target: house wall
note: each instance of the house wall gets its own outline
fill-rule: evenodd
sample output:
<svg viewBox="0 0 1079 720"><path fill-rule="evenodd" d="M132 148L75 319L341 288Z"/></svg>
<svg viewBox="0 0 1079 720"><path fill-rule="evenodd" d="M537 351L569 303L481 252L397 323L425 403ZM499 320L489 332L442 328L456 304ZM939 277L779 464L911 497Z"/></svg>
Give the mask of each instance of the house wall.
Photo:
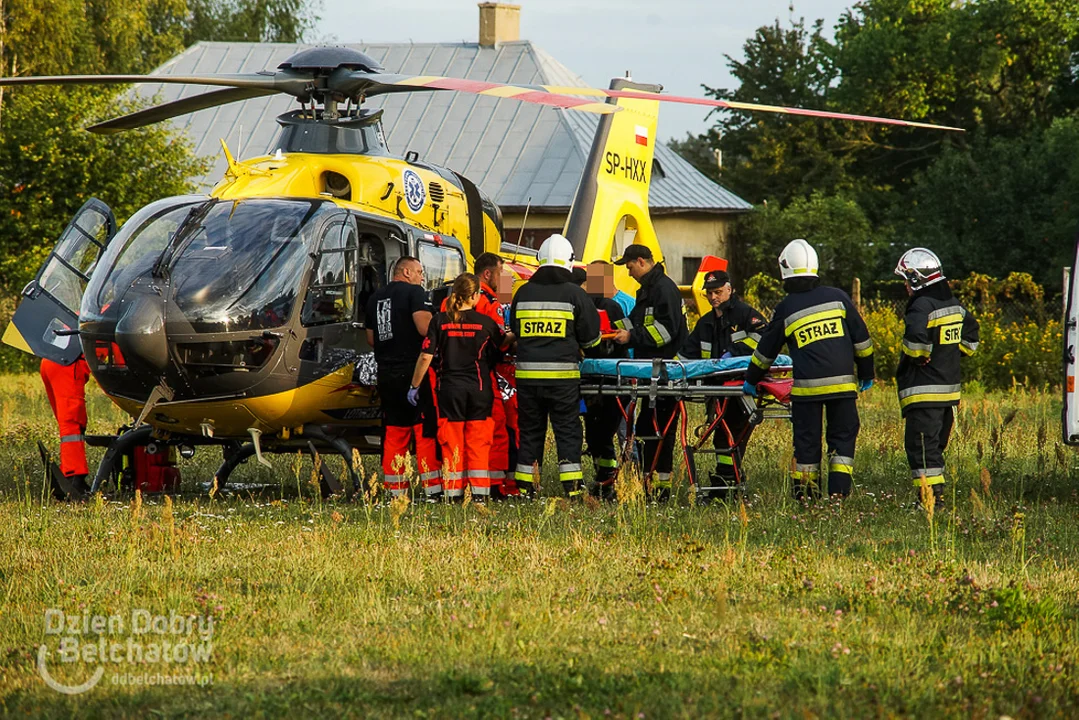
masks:
<svg viewBox="0 0 1079 720"><path fill-rule="evenodd" d="M683 271L683 265L687 258L700 258L706 255L728 256L728 238L736 214L719 215L706 213L680 213L653 217L653 223L662 246L668 275L679 283L688 284L694 279ZM523 245L536 247L553 232L561 232L566 220L566 214L529 212ZM512 242L516 240L523 218L523 213L506 213L504 217L507 239ZM698 262L690 261L695 267Z"/></svg>

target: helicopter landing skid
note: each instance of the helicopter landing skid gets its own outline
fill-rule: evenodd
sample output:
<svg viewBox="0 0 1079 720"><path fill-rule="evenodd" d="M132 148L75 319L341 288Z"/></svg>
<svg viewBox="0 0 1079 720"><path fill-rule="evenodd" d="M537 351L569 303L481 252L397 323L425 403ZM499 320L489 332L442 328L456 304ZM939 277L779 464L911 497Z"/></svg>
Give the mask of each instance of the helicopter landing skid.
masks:
<svg viewBox="0 0 1079 720"><path fill-rule="evenodd" d="M262 448L263 453L291 453L297 450L308 450L315 465L319 470L319 480L321 496L325 498L346 492L344 485L330 467L319 461L319 452L314 440L329 446L328 452L340 455L345 463L349 476L351 488L347 495L350 500L359 492L359 476L353 464L353 456L352 447L342 438L331 438L307 428L304 435L309 438L302 447L290 443L270 448ZM235 447L231 451L225 450L225 458L214 476L219 491L227 488L232 471L252 457L256 455L256 447L251 441Z"/></svg>

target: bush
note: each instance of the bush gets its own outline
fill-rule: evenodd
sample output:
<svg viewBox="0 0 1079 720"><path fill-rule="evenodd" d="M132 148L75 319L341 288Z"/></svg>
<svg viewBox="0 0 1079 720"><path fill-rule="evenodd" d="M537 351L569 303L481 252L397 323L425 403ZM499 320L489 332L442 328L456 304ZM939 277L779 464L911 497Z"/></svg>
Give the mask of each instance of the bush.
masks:
<svg viewBox="0 0 1079 720"><path fill-rule="evenodd" d="M1062 380L1061 348L1063 339L1061 321L1048 317L1042 288L1027 273L1014 273L1002 280L974 274L963 280L952 283L953 291L966 308L972 311L979 324L981 342L977 352L963 362L964 381L979 381L986 389L1005 389L1020 385L1036 388L1059 385ZM877 378L894 379L904 329L903 316L905 305L876 300L865 303L863 313L876 347Z"/></svg>
<svg viewBox="0 0 1079 720"><path fill-rule="evenodd" d="M977 353L963 361L963 377L966 382L978 382L986 389L1007 389L1022 385L1036 389L1059 386L1062 381L1061 349L1063 340L1062 325L1046 304L1044 291L1027 273L1014 273L1000 280L976 274L952 283L953 292L963 305L974 314L980 325L980 343ZM862 312L875 346L876 377L883 380L893 380L901 352L906 302L878 298L863 302ZM759 274L746 281L744 296L749 304L770 316L773 308L783 296L781 284L771 276Z"/></svg>

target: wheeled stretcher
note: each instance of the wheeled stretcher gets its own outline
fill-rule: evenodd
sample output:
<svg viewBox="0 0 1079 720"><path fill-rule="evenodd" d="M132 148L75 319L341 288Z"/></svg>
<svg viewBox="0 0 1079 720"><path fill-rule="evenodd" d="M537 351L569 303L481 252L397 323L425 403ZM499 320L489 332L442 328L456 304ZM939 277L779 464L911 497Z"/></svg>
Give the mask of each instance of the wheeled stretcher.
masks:
<svg viewBox="0 0 1079 720"><path fill-rule="evenodd" d="M699 360L675 360L585 359L581 365L581 392L584 397L614 397L627 426L627 438L622 455L623 462L628 460L634 440L664 440L673 433L682 449L689 483L698 486L696 455L730 452L744 440L751 428L764 420L789 418L792 362L788 356L779 355L765 379L758 384L758 399L745 395L742 388L751 357ZM650 400L654 435L634 438L636 407L641 398ZM741 403L750 419L748 426L736 435L724 418L730 403ZM705 423L696 428L691 438L686 403L703 403L708 410ZM656 398L672 398L676 400L676 411L668 418L659 418L654 408ZM645 477L651 477L660 454L655 452L651 468L641 468ZM715 433L720 433L721 443L709 443Z"/></svg>

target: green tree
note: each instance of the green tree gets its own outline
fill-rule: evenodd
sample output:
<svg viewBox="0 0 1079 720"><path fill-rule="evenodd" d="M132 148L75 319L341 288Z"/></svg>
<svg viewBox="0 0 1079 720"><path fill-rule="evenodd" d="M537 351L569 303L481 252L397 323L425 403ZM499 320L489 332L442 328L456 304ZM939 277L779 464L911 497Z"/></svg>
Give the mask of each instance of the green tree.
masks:
<svg viewBox="0 0 1079 720"><path fill-rule="evenodd" d="M70 89L42 88L20 91L17 100L8 106L4 130L0 138L0 284L16 293L31 278L74 212L91 196L97 196L110 205L121 222L139 208L159 198L191 191L189 178L206 172L207 162L194 156L186 140L177 137L168 125L156 125L141 131L112 136L100 136L85 132L81 127L118 110L111 98L86 88Z"/></svg>
<svg viewBox="0 0 1079 720"><path fill-rule="evenodd" d="M185 30L185 44L190 45L199 40L300 43L318 21L317 6L308 0L187 0L189 15Z"/></svg>
<svg viewBox="0 0 1079 720"><path fill-rule="evenodd" d="M904 247L924 245L938 252L949 276L958 277L974 272L1000 277L1022 271L1031 273L1036 281L1051 289L1060 286L1060 267L1071 264L1075 234L1079 224L1079 137L1079 119L1058 119L1046 131L1034 131L1018 137L979 137L968 151L950 150L918 177L904 203L897 208L893 219L897 241Z"/></svg>
<svg viewBox="0 0 1079 720"><path fill-rule="evenodd" d="M796 197L819 191L831 193L853 187L847 171L851 159L843 151L849 146L847 124L793 116L733 112L720 114L716 124L705 136L707 144L722 148L724 165L721 175L724 184L753 203L767 198L785 203ZM744 46L744 62L727 56L728 64L740 87L734 90L706 88L706 93L718 99L817 109L831 109L830 99L839 73L832 59L836 48L825 38L820 20L808 29L803 18L784 28L778 20L771 25L760 27Z"/></svg>
<svg viewBox="0 0 1079 720"><path fill-rule="evenodd" d="M887 244L875 236L869 221L857 203L847 197L816 192L807 197L797 197L784 208L777 203L766 203L739 221L735 233L732 265L742 279L759 273L778 275L777 257L791 239L804 238L813 245L819 256L821 278L826 283L848 288L855 277L866 278L875 272L878 254Z"/></svg>

